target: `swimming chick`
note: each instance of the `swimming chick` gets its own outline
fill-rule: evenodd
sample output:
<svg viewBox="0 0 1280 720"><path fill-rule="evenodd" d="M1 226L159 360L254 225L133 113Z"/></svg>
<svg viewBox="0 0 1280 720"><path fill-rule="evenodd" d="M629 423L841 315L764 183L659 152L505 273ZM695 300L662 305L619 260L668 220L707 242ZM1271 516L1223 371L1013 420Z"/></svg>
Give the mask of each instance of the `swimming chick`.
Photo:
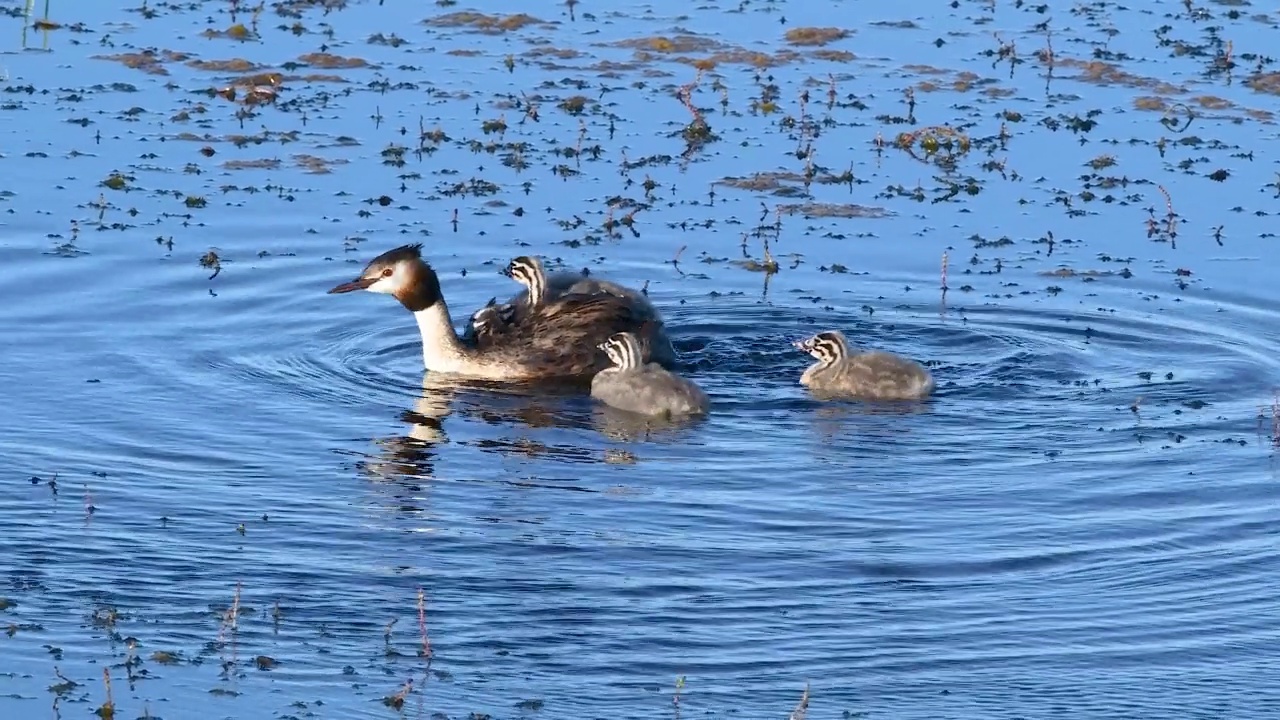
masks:
<svg viewBox="0 0 1280 720"><path fill-rule="evenodd" d="M800 383L818 395L829 398L858 398L876 400L916 400L926 398L934 388L934 382L928 370L918 363L891 353L879 351L852 353L845 337L840 331L834 330L819 333L794 345L818 360L801 375Z"/></svg>
<svg viewBox="0 0 1280 720"><path fill-rule="evenodd" d="M607 293L566 295L530 309L525 316L512 323L499 335L483 343L464 343L457 335L435 271L422 257L420 243L393 249L371 260L357 279L332 288L329 293L344 293L360 290L392 295L414 314L421 334L424 367L428 370L484 380L523 381L544 378L589 377L610 365L609 357L597 346L616 332L633 331L642 332L653 361L666 365L674 364L676 356L660 320L647 317L645 312L623 298Z"/></svg>
<svg viewBox="0 0 1280 720"><path fill-rule="evenodd" d="M708 396L694 383L655 363L645 363L642 357L641 344L636 335L630 332L619 332L599 345L615 365L601 371L592 380L591 395L599 400L615 408L645 415L679 416L707 413L709 406Z"/></svg>

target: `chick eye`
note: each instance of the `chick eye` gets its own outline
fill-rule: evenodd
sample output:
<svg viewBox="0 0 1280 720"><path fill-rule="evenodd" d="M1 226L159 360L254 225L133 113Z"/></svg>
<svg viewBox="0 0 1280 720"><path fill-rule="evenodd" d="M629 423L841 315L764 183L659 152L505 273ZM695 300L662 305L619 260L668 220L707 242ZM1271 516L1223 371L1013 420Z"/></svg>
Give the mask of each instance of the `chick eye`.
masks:
<svg viewBox="0 0 1280 720"><path fill-rule="evenodd" d="M390 277L393 273L393 268L385 268L380 275L383 277Z"/></svg>

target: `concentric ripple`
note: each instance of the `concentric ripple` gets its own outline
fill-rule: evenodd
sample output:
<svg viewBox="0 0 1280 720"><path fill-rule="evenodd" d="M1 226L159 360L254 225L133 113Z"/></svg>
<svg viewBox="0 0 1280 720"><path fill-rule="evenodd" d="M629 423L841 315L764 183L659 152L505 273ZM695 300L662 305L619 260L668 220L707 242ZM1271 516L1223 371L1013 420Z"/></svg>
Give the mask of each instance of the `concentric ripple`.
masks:
<svg viewBox="0 0 1280 720"><path fill-rule="evenodd" d="M875 688L878 705L909 708L942 689L971 697L1012 681L1027 689L1027 700L1002 695L999 718L1043 711L1065 702L1057 679L1105 688L1119 667L1139 678L1153 664L1194 677L1232 654L1267 647L1270 590L1258 580L1275 568L1273 483L1241 469L1253 455L1228 437L1250 444L1262 380L1278 372L1274 344L1245 340L1256 327L1218 322L1223 304L1168 315L951 305L946 312L902 305L867 316L724 299L674 306L667 313L685 369L712 394L717 410L706 420L662 425L602 412L578 388L501 387L421 377L415 327L391 304L359 306L304 333L281 321L236 346L195 341L186 352L154 353L173 338L147 334L103 357L153 390L112 399L115 421L96 431L97 453L66 456L83 469L110 468L83 485L95 506L131 508L130 543L179 542L174 550L139 555L103 538L108 551L85 555L76 537L34 535L35 525L17 524L11 580L29 618L81 613L83 598L67 571L107 589L92 604L131 609L119 621L137 635L144 625L171 629L147 637L155 647L201 646L215 631L236 580L250 579L249 606L283 604L285 632L246 619L240 642L282 655L301 683L318 682L335 666L378 676L391 666L378 650L380 618L409 614L416 583L432 586L432 626L455 683L441 692L461 703L496 681L509 704L524 699L504 678L532 666L575 676L546 697L560 708L633 708L638 677L701 676L733 689L767 672L839 697L850 667ZM797 336L836 327L864 346L890 349L925 361L940 380L937 398L911 409L813 402L795 382L808 360L789 345ZM53 526L83 522L78 500L63 496L46 511L40 484L14 507L42 513ZM142 442L125 431L152 416L169 422ZM321 626L331 658L322 661L304 649ZM732 706L734 693L707 687L702 702ZM166 404L182 390L205 401L185 408ZM1122 712L1127 703L1091 700L1097 712ZM242 523L245 539L229 545L220 537ZM189 547L216 547L193 566Z"/></svg>
<svg viewBox="0 0 1280 720"><path fill-rule="evenodd" d="M1221 3L1170 4L1153 35L1150 12L1111 4L932 3L929 13L868 3L653 3L651 9L583 2L447 8L429 3L225 3L53 3L58 28L39 30L10 3L0 22L34 50L5 55L0 304L5 412L0 414L0 717L74 717L101 707L110 675L117 717L310 717L783 718L810 685L810 718L1256 718L1280 716L1275 629L1280 505L1275 474L1280 298L1272 282L1275 145L1266 98L1274 20ZM672 422L620 414L593 402L581 387L456 382L422 373L415 323L389 296L325 294L380 251L421 241L456 318L515 287L494 270L520 253L645 288L667 319L687 374L713 397L711 416ZM797 382L809 360L791 341L826 328L927 363L939 382L935 398L905 405L815 401ZM945 124L971 149L944 162L903 151L901 140ZM700 117L716 139L687 148ZM276 102L243 102L261 82ZM1189 128L1167 125L1195 104Z"/></svg>

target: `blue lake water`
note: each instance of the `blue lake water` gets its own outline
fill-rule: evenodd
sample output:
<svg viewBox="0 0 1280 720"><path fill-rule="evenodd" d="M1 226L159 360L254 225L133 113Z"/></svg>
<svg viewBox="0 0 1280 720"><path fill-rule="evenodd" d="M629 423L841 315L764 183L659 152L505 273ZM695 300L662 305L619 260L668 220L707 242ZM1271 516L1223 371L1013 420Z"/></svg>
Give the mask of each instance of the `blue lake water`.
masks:
<svg viewBox="0 0 1280 720"><path fill-rule="evenodd" d="M1273 214L1280 210L1274 48L1280 17L1258 7L1174 2L1015 7L1009 3L759 2L558 4L270 3L260 12L222 0L169 4L51 3L48 32L11 0L0 5L0 326L4 332L0 461L0 716L83 718L106 702L105 667L117 717L592 717L787 717L809 684L809 718L1269 717L1280 715L1275 392L1280 370ZM386 296L326 296L382 250L422 241L459 325L476 306L517 289L497 269L527 252L648 290L669 324L687 374L713 397L711 417L686 426L657 428L602 410L584 395L457 386L423 374L413 318ZM928 364L939 382L935 399L913 408L813 401L796 381L808 362L789 342L827 327ZM718 139L690 150L680 135L693 116L677 94L692 82L690 101ZM448 14L535 15L540 22L485 32ZM821 46L789 43L784 33L802 27L843 27L849 35ZM282 78L217 94L245 74L271 72ZM433 659L420 658L419 588ZM779 272L755 272L738 261L765 261L764 238ZM252 86L269 88L275 102L243 103ZM633 228L604 229L635 209Z"/></svg>

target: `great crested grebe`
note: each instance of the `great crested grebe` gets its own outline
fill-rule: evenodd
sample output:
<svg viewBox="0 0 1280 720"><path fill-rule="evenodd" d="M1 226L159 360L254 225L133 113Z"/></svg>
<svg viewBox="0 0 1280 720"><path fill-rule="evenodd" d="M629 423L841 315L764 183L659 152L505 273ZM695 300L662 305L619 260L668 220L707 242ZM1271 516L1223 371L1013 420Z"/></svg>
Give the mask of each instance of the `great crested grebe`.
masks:
<svg viewBox="0 0 1280 720"><path fill-rule="evenodd" d="M800 383L819 395L830 398L846 397L879 400L918 400L927 397L936 386L928 370L916 362L888 352L878 351L852 353L844 335L839 330L830 330L794 343L796 347L818 360L801 375Z"/></svg>
<svg viewBox="0 0 1280 720"><path fill-rule="evenodd" d="M606 292L566 294L532 308L506 326L501 334L484 342L463 342L454 327L435 270L421 257L421 244L398 247L374 258L355 280L335 286L329 293L344 293L360 290L392 295L414 314L421 334L424 366L427 370L485 380L516 381L549 378L589 377L610 365L609 357L597 346L616 332L641 331L651 360L666 365L675 364L675 353L661 323L651 305L639 306L623 297Z"/></svg>
<svg viewBox="0 0 1280 720"><path fill-rule="evenodd" d="M707 413L710 403L706 395L694 382L676 375L656 363L645 363L642 357L641 343L635 334L628 332L619 332L610 337L599 346L615 364L593 376L591 391L592 396L610 406L631 412L647 415L680 416Z"/></svg>

